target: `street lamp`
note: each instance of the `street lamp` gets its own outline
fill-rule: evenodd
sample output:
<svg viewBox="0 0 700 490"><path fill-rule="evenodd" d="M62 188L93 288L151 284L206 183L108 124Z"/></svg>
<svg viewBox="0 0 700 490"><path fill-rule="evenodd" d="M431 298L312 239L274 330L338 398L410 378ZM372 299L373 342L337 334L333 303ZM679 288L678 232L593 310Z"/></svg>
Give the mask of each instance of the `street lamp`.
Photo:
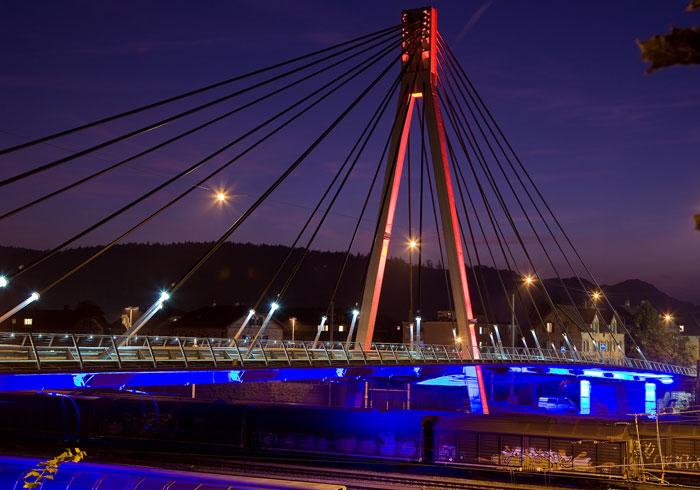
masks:
<svg viewBox="0 0 700 490"><path fill-rule="evenodd" d="M219 204L223 204L228 201L229 196L225 189L220 189L215 191L214 196L215 201Z"/></svg>
<svg viewBox="0 0 700 490"><path fill-rule="evenodd" d="M591 293L591 297L594 303L596 303L600 300L602 299L602 293L599 291L595 291Z"/></svg>
<svg viewBox="0 0 700 490"><path fill-rule="evenodd" d="M8 286L9 282L9 281L6 276L2 275L0 275L0 288L4 288Z"/></svg>
<svg viewBox="0 0 700 490"><path fill-rule="evenodd" d="M665 312L662 317L664 321L666 324L670 324L673 320L674 318L672 314L668 312Z"/></svg>
<svg viewBox="0 0 700 490"><path fill-rule="evenodd" d="M516 318L515 309L515 290L513 290L511 300L511 315L511 347L515 347L516 340L515 329L515 322ZM527 288L535 284L536 280L535 275L527 274L522 277L522 282Z"/></svg>
<svg viewBox="0 0 700 490"><path fill-rule="evenodd" d="M413 309L414 308L413 301L413 262L412 258L413 254L413 251L419 247L419 242L414 238L410 238L407 244L408 248L409 262L409 313L408 317L409 325L412 325Z"/></svg>

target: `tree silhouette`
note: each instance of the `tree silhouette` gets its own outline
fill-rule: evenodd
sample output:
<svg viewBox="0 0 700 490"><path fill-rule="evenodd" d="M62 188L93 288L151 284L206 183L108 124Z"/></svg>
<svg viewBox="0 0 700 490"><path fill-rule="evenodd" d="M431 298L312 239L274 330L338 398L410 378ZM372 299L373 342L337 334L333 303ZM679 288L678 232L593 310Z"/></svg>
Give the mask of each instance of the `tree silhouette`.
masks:
<svg viewBox="0 0 700 490"><path fill-rule="evenodd" d="M659 69L681 64L683 65L700 64L700 27L690 27L686 28L672 27L671 33L653 36L645 41L637 41L643 60L652 63L647 69L647 74ZM689 12L700 9L700 0L692 0L685 10Z"/></svg>

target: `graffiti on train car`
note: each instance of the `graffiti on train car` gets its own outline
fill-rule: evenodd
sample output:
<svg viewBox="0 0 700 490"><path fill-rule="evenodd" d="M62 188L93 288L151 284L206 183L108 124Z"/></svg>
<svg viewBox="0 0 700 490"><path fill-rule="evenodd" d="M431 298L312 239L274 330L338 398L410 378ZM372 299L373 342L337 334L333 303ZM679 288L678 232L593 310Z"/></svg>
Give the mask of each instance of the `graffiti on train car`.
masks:
<svg viewBox="0 0 700 490"><path fill-rule="evenodd" d="M662 445L663 459L664 464L667 465L669 470L676 470L680 471L684 470L696 472L700 470L700 440L677 439ZM655 466L659 466L661 461L660 455L656 441L642 441L642 451L644 464Z"/></svg>

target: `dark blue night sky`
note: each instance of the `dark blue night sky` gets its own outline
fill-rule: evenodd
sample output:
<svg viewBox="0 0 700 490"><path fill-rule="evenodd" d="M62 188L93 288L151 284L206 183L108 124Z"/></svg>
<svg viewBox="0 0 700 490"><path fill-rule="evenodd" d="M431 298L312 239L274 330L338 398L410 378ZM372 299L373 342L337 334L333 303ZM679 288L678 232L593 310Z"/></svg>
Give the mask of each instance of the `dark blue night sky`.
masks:
<svg viewBox="0 0 700 490"><path fill-rule="evenodd" d="M700 15L682 12L687 0L562 2L469 1L437 2L440 28L598 277L608 283L630 278L647 280L679 298L700 302L700 233L693 230L692 215L700 211L700 91L700 68L681 66L645 76L635 39L666 31L670 25L700 24ZM3 147L240 73L398 23L401 9L421 5L408 2L247 1L229 2L4 2L0 2L0 143ZM83 188L0 223L3 245L49 248L251 126L258 113L244 113L198 137L138 161ZM132 238L139 241L213 240L349 101L349 93L337 98L213 182L211 187L225 187L236 197L222 210L212 204L210 190L201 190ZM300 223L380 98L379 90L282 190L233 239L290 244ZM88 171L146 147L154 134L6 188L1 202L3 211ZM343 249L379 150L378 140L363 158L345 196L315 246L321 249ZM127 129L132 123L122 122L30 151L0 157L0 178ZM171 191L79 243L101 243L166 199ZM366 251L375 213L364 224L358 251ZM264 107L268 111L292 100L283 98ZM400 213L397 235L408 233ZM206 112L193 120L202 121L216 112Z"/></svg>

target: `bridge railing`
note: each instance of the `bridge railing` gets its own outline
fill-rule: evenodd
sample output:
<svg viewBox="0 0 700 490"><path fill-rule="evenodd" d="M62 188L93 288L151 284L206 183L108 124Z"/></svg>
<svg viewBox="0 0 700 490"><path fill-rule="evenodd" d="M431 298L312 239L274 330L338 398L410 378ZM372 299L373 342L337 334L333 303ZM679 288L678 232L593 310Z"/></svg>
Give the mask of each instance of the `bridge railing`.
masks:
<svg viewBox="0 0 700 490"><path fill-rule="evenodd" d="M78 334L6 333L0 332L0 372L17 371L31 371L173 369L278 366L339 366L355 364L389 364L470 363L476 360L471 352L463 352L454 345L433 345L374 343L369 350L356 343L273 340L251 341L216 338L159 336L136 336L129 338L121 336ZM553 351L544 349L482 347L479 351L479 363L514 363L577 364L615 366L638 370L652 371L691 376L696 376L695 369L630 358Z"/></svg>

